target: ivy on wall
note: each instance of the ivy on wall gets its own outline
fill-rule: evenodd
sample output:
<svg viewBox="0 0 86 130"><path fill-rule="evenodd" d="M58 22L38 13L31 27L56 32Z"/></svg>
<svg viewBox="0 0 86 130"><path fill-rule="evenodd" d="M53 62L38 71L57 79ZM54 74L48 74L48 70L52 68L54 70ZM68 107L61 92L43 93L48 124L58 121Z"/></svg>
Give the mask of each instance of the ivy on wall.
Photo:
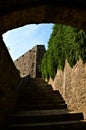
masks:
<svg viewBox="0 0 86 130"><path fill-rule="evenodd" d="M54 24L53 28L52 29L52 35L51 33L50 38L48 42L48 48L42 60L41 68L42 76L43 78L48 79L51 77L53 80L56 74L57 70L58 69L64 70L65 61L67 60L71 67L73 67L80 58L82 59L85 64L86 62L86 31L85 33L82 29L74 28L73 27L59 24Z"/></svg>

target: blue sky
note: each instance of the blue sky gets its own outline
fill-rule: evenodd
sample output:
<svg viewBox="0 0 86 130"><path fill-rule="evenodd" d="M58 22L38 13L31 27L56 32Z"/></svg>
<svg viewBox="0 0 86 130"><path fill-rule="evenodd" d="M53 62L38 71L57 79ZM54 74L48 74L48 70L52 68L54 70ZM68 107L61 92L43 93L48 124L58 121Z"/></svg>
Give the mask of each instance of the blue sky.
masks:
<svg viewBox="0 0 86 130"><path fill-rule="evenodd" d="M3 39L7 47L10 48L9 52L13 60L15 60L25 53L32 48L37 45L45 45L45 46L47 50L47 45L49 44L47 44L50 37L50 35L52 32L52 28L53 24L51 23L47 24L32 24L26 25L22 27L15 29L9 31L4 34L3 35Z"/></svg>

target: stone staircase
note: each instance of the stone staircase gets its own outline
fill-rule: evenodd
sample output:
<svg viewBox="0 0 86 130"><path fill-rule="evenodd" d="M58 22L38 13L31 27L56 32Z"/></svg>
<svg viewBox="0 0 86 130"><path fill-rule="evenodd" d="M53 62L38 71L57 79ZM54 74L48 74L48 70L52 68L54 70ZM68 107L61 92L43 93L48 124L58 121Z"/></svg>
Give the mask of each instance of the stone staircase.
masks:
<svg viewBox="0 0 86 130"><path fill-rule="evenodd" d="M61 130L72 130L76 129L81 130L86 130L86 124L83 117L83 113L81 112L73 112L68 110L67 105L64 100L59 91L57 90L53 90L50 84L49 86L43 79L39 78L36 79L30 79L28 83L28 85L26 85L17 103L15 111L13 114L9 115L7 123L5 127L10 129L17 129L22 128L25 130L30 129L30 130L34 129L35 130L36 128L39 129L45 129L43 128L49 129L53 129L55 128Z"/></svg>

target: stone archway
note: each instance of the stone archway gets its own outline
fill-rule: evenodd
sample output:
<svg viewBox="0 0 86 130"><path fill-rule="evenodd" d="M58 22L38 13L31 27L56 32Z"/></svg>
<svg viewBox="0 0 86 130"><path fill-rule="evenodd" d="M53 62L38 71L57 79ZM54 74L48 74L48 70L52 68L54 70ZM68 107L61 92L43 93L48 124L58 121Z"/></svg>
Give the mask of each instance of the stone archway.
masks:
<svg viewBox="0 0 86 130"><path fill-rule="evenodd" d="M26 0L22 1L20 0L18 1L14 0L10 1L12 0L4 1L6 0L1 0L0 5L0 32L1 34L11 29L16 28L22 26L26 24L37 23L58 23L62 24L71 25L75 27L78 27L83 29L86 30L86 11L85 6L86 8L86 4L85 0L71 0L70 2L62 0L58 0L57 3L53 3L53 1L49 2L51 1L47 0L47 2L44 0L45 1L35 0Z"/></svg>
<svg viewBox="0 0 86 130"><path fill-rule="evenodd" d="M36 24L41 23L58 23L68 25L72 25L72 26L81 28L85 30L86 32L86 1L84 0L72 0L68 2L67 0L57 0L57 3L53 3L53 0L50 1L50 0L27 0L0 0L0 35L1 35L7 31L27 24L31 24L36 23ZM0 76L0 93L2 93L3 94L4 102L1 103L3 109L0 114L0 119L2 122L4 115L5 117L4 113L9 113L12 108L15 104L14 100L15 101L16 100L15 93L17 93L13 90L16 90L15 85L16 87L19 83L20 79L18 72L15 67L10 57L2 40L0 36ZM9 90L8 88L9 85ZM10 104L13 103L14 103L14 104ZM5 94L5 98L4 96Z"/></svg>

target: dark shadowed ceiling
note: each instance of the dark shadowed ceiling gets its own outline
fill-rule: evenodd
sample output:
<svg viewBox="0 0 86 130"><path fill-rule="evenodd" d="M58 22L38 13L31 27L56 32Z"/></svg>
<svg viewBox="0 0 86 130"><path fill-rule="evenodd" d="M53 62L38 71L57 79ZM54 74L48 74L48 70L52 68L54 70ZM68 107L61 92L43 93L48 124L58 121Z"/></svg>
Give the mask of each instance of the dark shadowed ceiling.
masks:
<svg viewBox="0 0 86 130"><path fill-rule="evenodd" d="M86 30L86 1L84 0L50 0L52 1L48 0L0 0L0 32L1 34L11 29L19 27L28 24L37 23L58 23L62 24L71 25L75 27L78 27L83 29Z"/></svg>

